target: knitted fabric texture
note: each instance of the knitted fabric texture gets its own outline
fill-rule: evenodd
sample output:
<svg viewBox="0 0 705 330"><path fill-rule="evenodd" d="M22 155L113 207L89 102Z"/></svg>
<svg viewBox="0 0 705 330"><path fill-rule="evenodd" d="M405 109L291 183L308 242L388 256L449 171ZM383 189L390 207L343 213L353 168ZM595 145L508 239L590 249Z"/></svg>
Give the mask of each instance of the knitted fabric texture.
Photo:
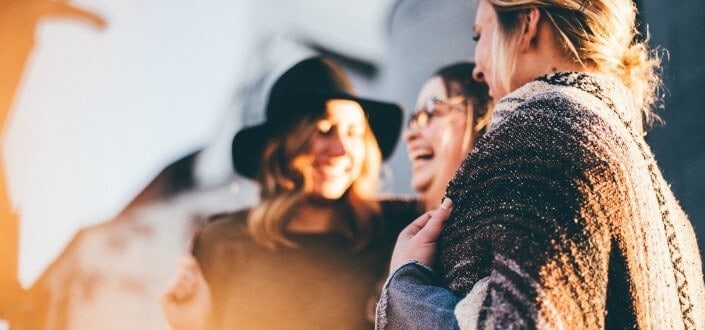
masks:
<svg viewBox="0 0 705 330"><path fill-rule="evenodd" d="M606 77L581 73L559 73L540 78L523 86L501 100L495 109L490 130L478 143L449 184L447 194L455 203L454 209L439 241L439 268L445 284L458 296L483 302L474 320L459 320L459 324L476 324L478 328L582 328L705 329L705 292L700 255L692 226L667 185L643 136L641 118L627 89L619 83ZM476 283L486 277L488 281L486 290L471 290Z"/></svg>

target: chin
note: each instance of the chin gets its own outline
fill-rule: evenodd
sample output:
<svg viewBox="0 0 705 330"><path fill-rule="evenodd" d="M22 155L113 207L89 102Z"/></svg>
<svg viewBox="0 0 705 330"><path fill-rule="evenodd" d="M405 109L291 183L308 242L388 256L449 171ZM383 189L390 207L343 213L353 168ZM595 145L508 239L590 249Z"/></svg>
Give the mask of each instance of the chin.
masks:
<svg viewBox="0 0 705 330"><path fill-rule="evenodd" d="M336 200L341 198L349 188L349 186L344 186L346 187L335 187L323 188L312 193L322 199L332 200Z"/></svg>
<svg viewBox="0 0 705 330"><path fill-rule="evenodd" d="M311 198L318 201L324 202L332 202L337 200L341 198L344 194L333 193L331 192L325 192L315 191L310 194L310 198Z"/></svg>
<svg viewBox="0 0 705 330"><path fill-rule="evenodd" d="M410 182L410 184L411 188L418 193L423 194L430 187L430 183L426 180L416 179L413 176Z"/></svg>

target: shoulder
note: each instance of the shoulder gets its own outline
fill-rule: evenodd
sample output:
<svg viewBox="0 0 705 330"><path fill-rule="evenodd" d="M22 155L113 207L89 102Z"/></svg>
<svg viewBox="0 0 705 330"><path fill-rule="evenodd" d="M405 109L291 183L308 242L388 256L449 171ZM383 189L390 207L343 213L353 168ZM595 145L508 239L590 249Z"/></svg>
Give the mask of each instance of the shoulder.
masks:
<svg viewBox="0 0 705 330"><path fill-rule="evenodd" d="M246 209L238 211L218 214L209 217L196 236L196 240L203 244L215 244L220 241L236 239L240 237L248 236L247 219L250 209Z"/></svg>
<svg viewBox="0 0 705 330"><path fill-rule="evenodd" d="M626 135L622 134L618 124L606 115L611 111L604 103L589 94L575 88L560 86L524 94L516 98L503 99L498 105L489 132L478 141L477 147L489 155L516 156L539 155L554 155L559 158L599 153L623 143Z"/></svg>
<svg viewBox="0 0 705 330"><path fill-rule="evenodd" d="M248 209L244 209L232 212L220 213L212 215L208 218L206 223L206 227L223 228L231 228L240 227L246 225L247 217L251 209L247 208Z"/></svg>
<svg viewBox="0 0 705 330"><path fill-rule="evenodd" d="M474 150L467 157L451 182L449 189L455 199L468 197L461 194L477 187L486 187L489 183L508 182L505 193L514 192L518 183L525 182L527 187L533 185L532 180L560 181L570 183L585 177L588 172L593 173L610 168L609 164L620 162L621 153L615 151L624 149L625 139L615 128L604 119L604 113L609 111L604 102L588 93L572 86L555 86L542 82L534 82L501 100L494 112L491 129L477 143Z"/></svg>
<svg viewBox="0 0 705 330"><path fill-rule="evenodd" d="M583 121L592 121L597 119L594 109L596 105L591 103L587 98L578 91L562 88L556 88L556 89L539 93L516 104L515 108L508 117L519 117L530 120L523 122L527 125L534 125L551 126L568 123L577 123ZM580 128L580 126L575 126L572 128Z"/></svg>
<svg viewBox="0 0 705 330"><path fill-rule="evenodd" d="M496 106L488 134L497 130L518 129L532 130L536 129L561 134L589 134L593 131L605 129L614 129L623 126L626 119L620 113L617 105L613 99L604 95L601 91L601 85L587 78L585 83L573 82L572 84L539 80L526 84L503 99ZM565 78L563 75L557 78Z"/></svg>

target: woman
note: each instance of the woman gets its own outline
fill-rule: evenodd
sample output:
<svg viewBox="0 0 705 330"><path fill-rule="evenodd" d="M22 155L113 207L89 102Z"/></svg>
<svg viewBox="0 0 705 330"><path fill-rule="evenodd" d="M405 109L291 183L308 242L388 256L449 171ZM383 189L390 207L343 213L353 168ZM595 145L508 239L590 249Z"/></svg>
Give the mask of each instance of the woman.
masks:
<svg viewBox="0 0 705 330"><path fill-rule="evenodd" d="M657 94L659 62L637 36L635 4L629 0L480 0L475 23L475 78L485 81L497 102L489 130L476 146L449 185L446 196L456 203L446 202L434 214L421 217L401 233L391 264L394 273L386 284L378 308L378 327L402 327L432 320L436 327L495 328L668 328L705 329L705 291L700 256L692 227L664 180L643 137L643 123L653 116L650 110ZM432 269L436 238L438 242L437 274Z"/></svg>
<svg viewBox="0 0 705 330"><path fill-rule="evenodd" d="M412 201L375 200L380 163L391 154L398 138L401 122L401 109L396 105L360 99L352 94L350 83L339 68L326 59L316 57L299 62L281 76L271 90L266 111L267 122L240 131L232 141L234 167L239 173L258 180L261 185L261 203L250 209L214 217L198 234L193 245L193 258L185 260L174 283L163 297L163 307L168 320L174 328L252 329L257 328L337 328L364 329L372 327L373 304L378 292L376 285L385 275L394 240L401 229L418 214L419 205Z"/></svg>
<svg viewBox="0 0 705 330"><path fill-rule="evenodd" d="M438 209L448 183L462 161L485 131L491 116L491 103L486 84L475 81L472 77L474 63L460 62L443 67L431 76L423 86L419 93L416 112L410 118L408 128L404 134L409 158L412 163L411 187L420 194L426 210Z"/></svg>

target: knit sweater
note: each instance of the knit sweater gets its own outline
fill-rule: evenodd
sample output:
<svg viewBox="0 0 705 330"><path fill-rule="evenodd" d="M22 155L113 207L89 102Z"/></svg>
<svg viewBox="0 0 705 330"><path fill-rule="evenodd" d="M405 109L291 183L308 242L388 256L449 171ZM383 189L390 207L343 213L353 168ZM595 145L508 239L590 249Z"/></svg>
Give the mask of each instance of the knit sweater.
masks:
<svg viewBox="0 0 705 330"><path fill-rule="evenodd" d="M559 73L540 78L519 88L502 99L495 109L490 130L478 143L449 184L447 194L455 203L450 219L439 240L439 268L445 283L458 297L467 297L455 308L460 326L484 328L582 328L705 329L705 292L700 255L692 226L665 181L643 136L641 118L627 89L619 83L606 77L581 73Z"/></svg>
<svg viewBox="0 0 705 330"><path fill-rule="evenodd" d="M344 235L335 233L303 234L288 233L287 238L298 245L292 248L280 247L275 251L256 243L247 227L247 210L217 216L210 220L198 234L194 242L193 253L200 265L212 292L213 308L209 321L209 329L372 329L375 303L388 268L393 246L401 229L421 214L422 206L416 200L386 199L380 202L381 210L380 218L374 219L378 227L369 244L363 250L353 250L351 242Z"/></svg>

